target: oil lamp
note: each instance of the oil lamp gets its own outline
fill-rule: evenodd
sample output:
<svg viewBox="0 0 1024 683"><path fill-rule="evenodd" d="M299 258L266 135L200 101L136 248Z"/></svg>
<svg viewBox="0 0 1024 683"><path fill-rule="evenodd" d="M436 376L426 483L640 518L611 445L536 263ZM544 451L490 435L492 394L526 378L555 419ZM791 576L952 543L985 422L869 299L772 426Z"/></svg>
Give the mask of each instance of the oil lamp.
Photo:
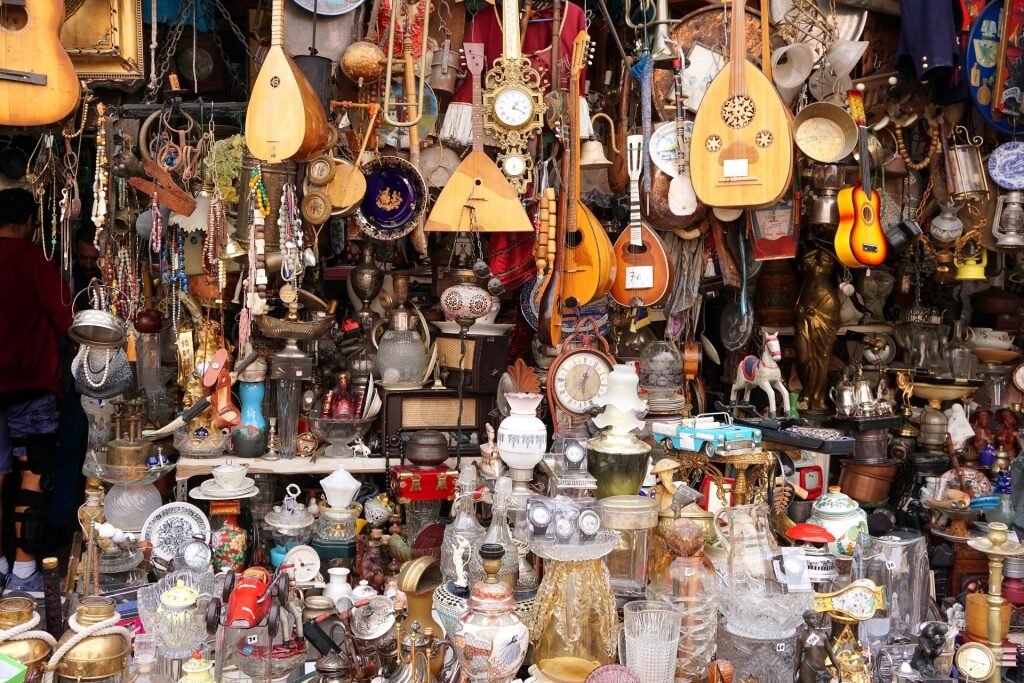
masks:
<svg viewBox="0 0 1024 683"><path fill-rule="evenodd" d="M1017 190L1001 193L998 197L992 228L992 233L999 247L1011 249L1024 248L1024 192Z"/></svg>

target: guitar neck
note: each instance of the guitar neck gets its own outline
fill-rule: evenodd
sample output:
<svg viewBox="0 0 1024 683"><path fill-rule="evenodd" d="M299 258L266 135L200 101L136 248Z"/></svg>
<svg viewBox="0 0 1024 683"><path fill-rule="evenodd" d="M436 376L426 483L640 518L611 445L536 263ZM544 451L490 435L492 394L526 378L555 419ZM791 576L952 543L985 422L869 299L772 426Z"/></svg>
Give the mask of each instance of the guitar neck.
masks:
<svg viewBox="0 0 1024 683"><path fill-rule="evenodd" d="M272 7L271 46L283 47L283 24L284 0L273 0Z"/></svg>
<svg viewBox="0 0 1024 683"><path fill-rule="evenodd" d="M639 179L630 181L630 244L634 246L642 246L642 226Z"/></svg>
<svg viewBox="0 0 1024 683"><path fill-rule="evenodd" d="M730 35L730 96L745 94L745 76L744 65L746 58L745 31L745 0L733 0Z"/></svg>
<svg viewBox="0 0 1024 683"><path fill-rule="evenodd" d="M573 206L580 201L580 170L579 166L580 152L580 133L579 78L575 76L570 76L568 107L568 114L570 122L570 134L571 164L568 175L568 183L566 191ZM574 231L576 212L570 208L569 213L572 217Z"/></svg>
<svg viewBox="0 0 1024 683"><path fill-rule="evenodd" d="M860 125L859 130L860 163L861 183L863 191L870 197L872 190L872 184L868 137L868 132L866 127Z"/></svg>
<svg viewBox="0 0 1024 683"><path fill-rule="evenodd" d="M561 18L561 0L554 0L552 8L551 64L551 91L556 92L561 90L560 38Z"/></svg>
<svg viewBox="0 0 1024 683"><path fill-rule="evenodd" d="M482 95L481 74L477 73L472 73L472 148L474 152L484 152L484 134L482 104Z"/></svg>
<svg viewBox="0 0 1024 683"><path fill-rule="evenodd" d="M519 8L518 0L503 0L502 5L503 55L507 60L518 59L521 55L520 43Z"/></svg>
<svg viewBox="0 0 1024 683"><path fill-rule="evenodd" d="M675 77L675 87L676 91L675 104L676 118L675 122L676 128L677 156L676 162L678 173L683 174L686 170L686 155L685 126L685 115L683 90L684 82L682 68L681 66Z"/></svg>

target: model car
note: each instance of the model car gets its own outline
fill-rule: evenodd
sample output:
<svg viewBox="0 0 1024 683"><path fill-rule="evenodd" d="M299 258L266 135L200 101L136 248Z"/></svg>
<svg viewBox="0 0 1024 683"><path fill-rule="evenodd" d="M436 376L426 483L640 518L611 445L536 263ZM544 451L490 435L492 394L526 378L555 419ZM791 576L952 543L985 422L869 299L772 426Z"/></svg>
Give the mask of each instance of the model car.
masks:
<svg viewBox="0 0 1024 683"><path fill-rule="evenodd" d="M762 435L759 429L735 425L730 414L723 412L701 414L691 418L683 418L680 423L655 422L652 426L654 438L659 441L668 438L675 449L701 453L710 458L716 455L732 455L750 452L760 449Z"/></svg>

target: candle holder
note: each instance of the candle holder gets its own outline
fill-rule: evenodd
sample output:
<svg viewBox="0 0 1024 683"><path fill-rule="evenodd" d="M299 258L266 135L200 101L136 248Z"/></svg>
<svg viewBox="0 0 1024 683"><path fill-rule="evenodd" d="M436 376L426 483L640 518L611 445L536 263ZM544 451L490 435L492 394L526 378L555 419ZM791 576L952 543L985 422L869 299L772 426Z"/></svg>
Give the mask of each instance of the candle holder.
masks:
<svg viewBox="0 0 1024 683"><path fill-rule="evenodd" d="M988 634L988 646L997 662L1001 660L1002 648L1002 607L1006 600L1002 596L1003 569L1006 558L1015 557L1024 557L1024 544L1008 539L1008 528L1004 523L993 522L988 525L988 532L986 536L968 541L970 547L987 555L989 563L989 583L987 600L988 610L987 630ZM1001 679L1001 669L997 665L989 679L990 683L998 683Z"/></svg>

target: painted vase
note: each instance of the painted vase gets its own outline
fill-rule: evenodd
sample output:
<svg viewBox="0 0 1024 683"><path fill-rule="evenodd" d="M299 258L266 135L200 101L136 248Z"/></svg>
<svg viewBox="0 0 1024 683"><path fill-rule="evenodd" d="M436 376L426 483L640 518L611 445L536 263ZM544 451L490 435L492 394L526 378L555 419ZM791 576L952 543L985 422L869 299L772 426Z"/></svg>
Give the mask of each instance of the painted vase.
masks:
<svg viewBox="0 0 1024 683"><path fill-rule="evenodd" d="M509 468L530 470L539 463L547 449L547 430L543 421L536 416L536 410L543 397L537 393L513 392L505 395L510 407L511 414L502 421L497 431L496 446L501 458Z"/></svg>
<svg viewBox="0 0 1024 683"><path fill-rule="evenodd" d="M863 551L867 550L869 539L866 514L852 498L842 492L839 486L831 486L826 494L813 504L813 513L806 523L818 525L828 530L837 540L827 545L829 549L838 559L851 559L858 546Z"/></svg>
<svg viewBox="0 0 1024 683"><path fill-rule="evenodd" d="M500 544L484 544L480 551L486 578L476 583L467 602L469 610L461 619L454 638L456 654L464 675L470 683L507 683L513 680L526 656L529 632L522 618L515 611L516 603L511 586L497 579L505 550Z"/></svg>
<svg viewBox="0 0 1024 683"><path fill-rule="evenodd" d="M253 428L266 433L267 422L261 411L262 404L265 392L265 382L239 382L239 390L241 402L241 416L240 425Z"/></svg>
<svg viewBox="0 0 1024 683"><path fill-rule="evenodd" d="M222 526L212 532L211 541L211 546L214 569L218 572L228 569L238 572L244 569L247 546L247 533L237 524L237 515L224 515Z"/></svg>

